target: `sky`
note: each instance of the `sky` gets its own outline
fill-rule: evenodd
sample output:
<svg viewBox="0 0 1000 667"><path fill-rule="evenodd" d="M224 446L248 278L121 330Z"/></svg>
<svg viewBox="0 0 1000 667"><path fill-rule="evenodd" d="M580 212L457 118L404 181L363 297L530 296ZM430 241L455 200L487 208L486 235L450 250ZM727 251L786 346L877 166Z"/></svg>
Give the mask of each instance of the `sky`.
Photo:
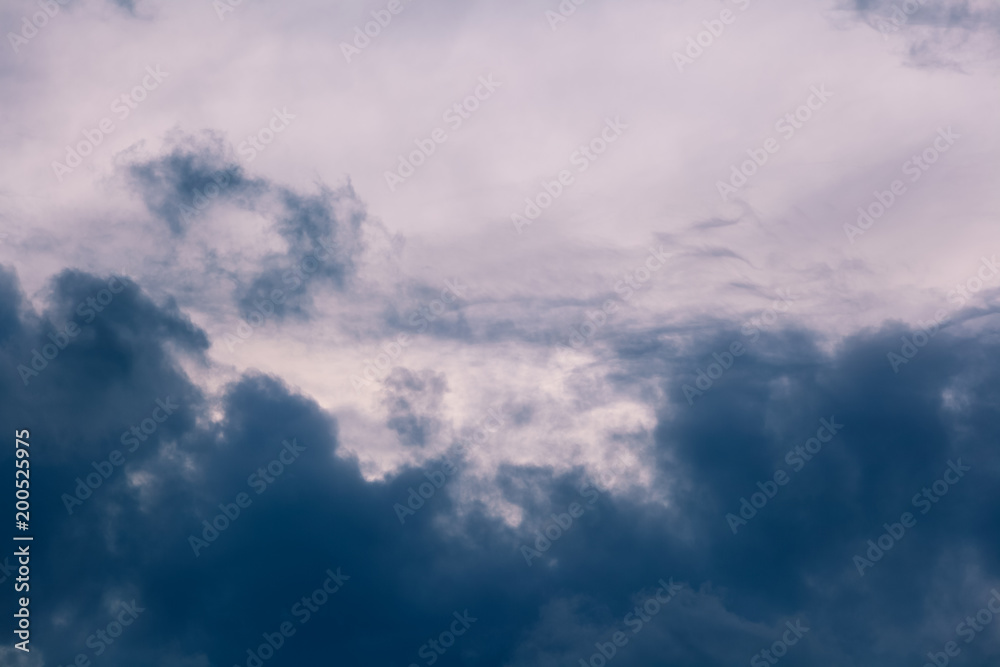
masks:
<svg viewBox="0 0 1000 667"><path fill-rule="evenodd" d="M0 458L9 480L30 447L30 581L17 590L17 540L0 552L4 618L0 664L15 667L122 665L217 667L294 664L556 666L993 665L1000 650L1000 504L998 324L999 320L1000 6L986 0L688 1L434 2L427 0L268 3L261 0L7 0L0 4L0 119L0 421L7 436ZM30 643L13 633L23 606L30 610Z"/></svg>

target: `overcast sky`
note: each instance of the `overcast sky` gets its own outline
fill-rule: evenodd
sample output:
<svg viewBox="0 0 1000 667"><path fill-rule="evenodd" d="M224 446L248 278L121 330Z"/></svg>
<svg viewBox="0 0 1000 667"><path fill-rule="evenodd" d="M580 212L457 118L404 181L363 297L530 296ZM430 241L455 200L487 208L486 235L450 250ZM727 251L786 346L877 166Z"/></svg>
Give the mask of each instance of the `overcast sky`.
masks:
<svg viewBox="0 0 1000 667"><path fill-rule="evenodd" d="M968 667L995 663L1000 636L983 613L998 582L997 340L1000 6L986 0L520 2L178 0L7 0L0 7L5 42L0 59L0 354L4 428L31 430L35 529L31 653L0 646L0 663L30 667L68 666L82 653L95 664L222 666L336 661L348 664L618 665L922 665L938 654ZM143 611L98 653L94 639L133 599ZM328 580L341 587L304 622L292 606ZM252 501L210 541L211 522L243 492ZM257 648L286 620L297 630L265 659ZM658 611L639 623L627 613L653 599ZM428 646L451 628L463 630L445 650Z"/></svg>

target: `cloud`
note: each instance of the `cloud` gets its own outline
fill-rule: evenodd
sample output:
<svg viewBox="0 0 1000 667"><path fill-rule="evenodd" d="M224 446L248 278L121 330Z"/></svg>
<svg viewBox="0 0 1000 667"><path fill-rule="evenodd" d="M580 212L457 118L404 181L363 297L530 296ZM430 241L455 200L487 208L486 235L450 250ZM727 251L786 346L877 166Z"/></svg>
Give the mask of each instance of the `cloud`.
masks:
<svg viewBox="0 0 1000 667"><path fill-rule="evenodd" d="M853 30L831 30L828 5L778 3L584 4L554 30L544 6L414 5L391 20L349 64L340 47L377 23L378 6L245 2L222 18L207 1L152 4L98 0L35 22L38 7L0 10L12 30L34 34L0 69L12 103L1 139L6 152L0 253L18 270L0 269L0 427L32 432L33 622L37 641L23 667L73 663L78 652L109 664L240 666L286 622L295 631L266 663L424 664L459 615L477 618L434 664L580 665L625 632L611 665L746 665L801 621L810 631L782 657L782 664L918 665L945 645L998 582L996 290L980 271L981 243L990 230L996 7L986 2L927 3L894 26L895 0L835 3ZM127 115L73 174L57 184L51 165L88 137L149 65L169 72L169 85ZM720 203L716 183L756 154L815 86L830 86L832 103L755 169L737 201ZM963 138L853 245L843 229L925 153L940 126ZM427 140L486 75L503 83L499 92L428 153ZM575 181L519 236L509 217L566 168ZM572 156L616 115L630 131L583 172ZM272 111L295 121L262 153L232 149L263 127ZM99 657L89 645L124 605L143 611ZM633 635L628 616L654 596L664 579L681 590ZM387 189L384 174L419 147L426 158L403 187ZM1000 647L987 632L962 649L966 664L986 664ZM932 334L915 327L961 292L963 304ZM694 65L677 73L671 52L702 52ZM322 593L331 571L346 574L335 593Z"/></svg>
<svg viewBox="0 0 1000 667"><path fill-rule="evenodd" d="M997 56L997 39L1000 34L1000 10L993 3L980 0L947 0L932 3L925 0L909 0L902 2L891 0L853 0L851 6L861 18L885 37L900 35L906 39L908 56L913 63L924 66L962 68L972 62Z"/></svg>
<svg viewBox="0 0 1000 667"><path fill-rule="evenodd" d="M168 138L168 152L158 157L133 162L124 168L150 212L167 224L175 237L184 234L199 212L215 204L234 201L246 208L252 208L255 201L267 191L268 185L264 181L248 178L241 167L228 154L222 137L212 132L205 132L199 135L173 135Z"/></svg>
<svg viewBox="0 0 1000 667"><path fill-rule="evenodd" d="M251 273L216 256L214 249L208 251L227 278L235 283L234 299L244 318L255 311L281 319L289 315L308 319L313 293L323 285L341 290L355 271L356 258L363 250L362 225L366 223L366 212L349 182L335 190L319 184L316 194L301 193L261 178L248 176L242 166L236 162L220 134L205 132L195 135L176 133L169 136L162 156L141 158L135 149L122 164L129 183L140 196L151 215L166 224L179 244L195 222L202 226L218 224L219 216L211 215L216 208L230 204L245 216L262 216L275 240L269 247L256 249Z"/></svg>
<svg viewBox="0 0 1000 667"><path fill-rule="evenodd" d="M403 368L396 368L385 378L383 403L389 415L387 426L396 431L403 443L407 445L422 446L442 428L439 419L443 395L446 390L446 382L443 375L428 371L416 373Z"/></svg>
<svg viewBox="0 0 1000 667"><path fill-rule="evenodd" d="M810 631L784 661L789 665L814 664L825 656L903 666L949 639L949 618L920 613L921 608L965 609L999 578L993 566L1000 544L989 530L1000 507L992 456L1000 431L992 416L1000 379L993 364L997 342L975 332L941 331L896 375L885 358L910 331L895 323L848 338L834 351L824 353L814 332L776 330L745 355L692 407L683 400L684 367L730 337L725 328L665 360L672 371L652 370L666 390L649 462L665 502L612 490L584 468L558 473L544 466L503 465L490 480L456 473L402 526L393 509L442 465L433 460L379 482L365 482L353 457L343 456L336 418L274 376L248 373L210 397L194 386L176 361L179 354L198 357L208 342L169 302L157 306L126 280L125 287L27 389L12 375L3 383L4 429L31 424L38 542L73 544L74 560L57 551L41 551L33 566L53 614L38 616L38 637L60 635L59 655L46 648L46 660L70 662L122 601L136 600L146 611L108 651L115 660L151 664L238 664L286 620L297 629L280 651L283 661L420 662L419 648L448 629L454 611L478 618L443 659L496 665L573 664L624 628L628 612L652 595L661 577L683 584L683 591L622 648L615 664L640 665L664 654L678 666L746 661L781 637L786 623L801 618ZM55 278L47 310L34 316L10 272L2 273L3 337L0 348L9 368L109 280L70 271ZM385 391L391 426L414 445L431 429L446 384L439 374L394 372ZM83 505L68 515L61 498L119 445L118 435L144 416L165 393L181 406ZM973 469L861 578L851 558L913 506L910 500L959 458ZM725 518L779 469L789 469L790 481L734 536ZM845 425L808 466L793 475L783 455L815 433L821 418ZM491 486L522 518L510 524L481 502L458 509L457 494L468 483ZM292 609L339 567L350 579L304 625ZM242 493L252 501L194 555L191 542ZM950 566L958 553L980 569L972 579ZM544 546L540 534L551 542L529 566L519 548ZM275 465L291 440L302 452ZM660 353L652 348L626 362L635 366ZM573 502L587 509L565 526ZM984 640L967 651L984 655L992 644Z"/></svg>

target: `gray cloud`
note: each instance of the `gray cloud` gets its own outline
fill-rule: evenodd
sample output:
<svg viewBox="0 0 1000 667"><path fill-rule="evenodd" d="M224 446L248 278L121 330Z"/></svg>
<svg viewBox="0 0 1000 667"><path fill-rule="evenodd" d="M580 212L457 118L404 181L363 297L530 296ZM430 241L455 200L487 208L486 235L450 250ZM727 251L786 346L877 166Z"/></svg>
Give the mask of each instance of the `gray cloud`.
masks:
<svg viewBox="0 0 1000 667"><path fill-rule="evenodd" d="M626 624L626 615L666 577L684 585L684 591L622 649L616 663L639 666L658 654L679 665L733 664L772 644L789 621L802 618L811 631L784 662L811 665L832 653L847 661L907 665L950 638L949 626L918 611L932 606L972 609L999 574L992 565L1000 545L988 529L1000 507L991 455L1000 432L991 413L1000 377L985 361L997 353L990 337L940 332L899 376L890 371L885 354L912 332L895 324L847 339L834 353L822 352L811 332L778 331L738 361L694 406L659 407L655 475L667 494L667 505L613 494L578 472L563 475L542 467L503 465L490 483L525 516L516 528L472 507L459 510L449 481L402 527L392 509L441 465L433 461L380 482L365 482L353 460L340 458L336 419L274 377L250 373L225 388L218 400L203 396L173 361L175 348L199 353L206 341L170 304L155 306L131 283L26 390L10 374L3 385L6 429L31 425L33 442L68 445L37 450L39 540L74 544L75 566L49 551L34 564L46 605L58 610L59 625L40 616L39 637L60 636L58 661L69 661L108 613L101 608L109 594L138 600L149 612L113 649L115 659L151 664L244 662L246 650L292 615L295 601L321 584L325 569L341 567L352 579L280 652L288 660L317 660L334 652L343 659L407 662L453 612L468 609L479 620L447 659L495 664L567 664L589 656ZM9 367L28 348L42 344L51 324L107 281L77 273L56 279L50 309L33 317L11 273L4 273L2 351ZM117 443L114 437L166 392L183 407L74 515L67 515L60 497ZM821 417L845 424L842 432L734 537L724 517L781 467L783 452L809 437ZM850 559L912 505L910 499L959 457L973 470L862 578ZM408 437L415 440L421 417L435 413L444 384L438 375L397 372L389 384L390 411ZM724 330L666 361L672 372L653 372L678 404L689 358L704 358L730 335ZM253 502L196 557L188 541L243 490ZM275 459L290 438L304 447L300 462L289 464L260 495L248 489L248 475ZM958 549L980 568L974 580L945 565ZM588 508L568 525L552 529L575 502ZM984 660L992 644L986 638L964 649ZM525 544L543 547L529 567L518 549ZM253 586L261 571L271 571L277 586ZM629 361L636 366L663 354L651 348ZM551 544L537 541L548 530Z"/></svg>

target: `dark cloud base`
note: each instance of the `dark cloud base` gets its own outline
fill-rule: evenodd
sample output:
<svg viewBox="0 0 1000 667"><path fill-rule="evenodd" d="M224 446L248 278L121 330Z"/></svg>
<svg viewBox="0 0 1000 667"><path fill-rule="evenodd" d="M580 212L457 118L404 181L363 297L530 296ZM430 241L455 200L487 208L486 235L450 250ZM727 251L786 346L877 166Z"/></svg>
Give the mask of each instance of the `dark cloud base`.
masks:
<svg viewBox="0 0 1000 667"><path fill-rule="evenodd" d="M204 365L208 340L173 303L154 303L130 281L89 324L76 308L106 288L110 279L69 271L56 276L46 311L33 313L10 271L0 273L0 352L9 371L1 381L4 432L31 429L34 534L32 580L33 644L49 664L68 664L81 652L98 664L235 666L287 622L296 630L266 664L429 664L430 647L465 612L475 619L436 664L579 665L621 630L629 641L615 650L614 665L744 665L798 621L810 629L781 661L788 665L919 665L951 639L960 641L964 666L991 665L999 644L991 627L967 645L954 632L963 617L985 606L1000 560L1000 521L997 339L992 330L939 332L897 375L886 360L910 332L896 323L846 339L833 354L822 352L818 333L791 329L769 333L689 407L682 390L693 368L733 340L724 329L681 355L655 342L627 341L619 351L622 384L652 376L666 391L649 464L667 507L589 486L584 473L558 474L547 468L505 466L493 481L505 500L524 511L524 528L513 530L476 505L458 509L446 485L401 526L393 507L442 463L405 471L385 482L366 483L353 459L340 457L336 418L274 377L248 373L218 396L207 396L181 371L180 358ZM70 516L62 498L108 454L167 397L178 406ZM438 376L401 374L388 401L397 431L417 444L432 425L416 419L413 392L430 383L435 394L447 389ZM861 577L851 559L908 510L918 522ZM733 536L726 518L781 468L792 478ZM72 319L82 330L26 385L16 370ZM196 557L188 539L243 492L252 501ZM971 468L924 516L910 501L958 459ZM783 457L816 433L823 418L844 426L807 465L795 472ZM115 618L119 600L145 609L99 657L87 639ZM305 448L258 493L247 478L281 456L284 440ZM635 632L635 609L654 596L662 580L683 587ZM303 624L302 600L331 580L329 572L347 576ZM586 508L564 531L552 527L573 504ZM521 546L544 547L528 566ZM534 530L560 534L546 548ZM13 468L10 448L3 449L4 467Z"/></svg>

